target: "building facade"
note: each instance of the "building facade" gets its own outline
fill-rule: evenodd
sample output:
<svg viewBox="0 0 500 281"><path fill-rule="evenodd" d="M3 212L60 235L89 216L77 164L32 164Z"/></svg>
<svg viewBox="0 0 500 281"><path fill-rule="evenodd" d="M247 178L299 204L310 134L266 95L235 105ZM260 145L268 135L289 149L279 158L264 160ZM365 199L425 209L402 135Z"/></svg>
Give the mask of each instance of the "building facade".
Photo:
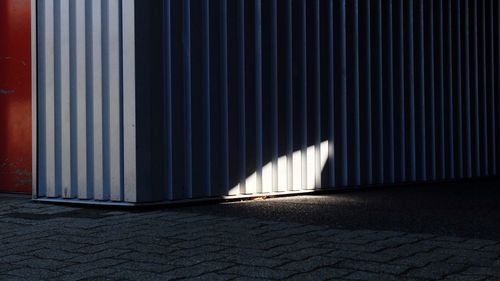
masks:
<svg viewBox="0 0 500 281"><path fill-rule="evenodd" d="M313 192L318 190L392 184L457 180L497 176L499 172L500 103L500 4L494 0L272 0L268 1L254 0L158 0L144 1L122 0L32 0L33 38L33 133L33 197L39 200L97 204L144 204Z"/></svg>

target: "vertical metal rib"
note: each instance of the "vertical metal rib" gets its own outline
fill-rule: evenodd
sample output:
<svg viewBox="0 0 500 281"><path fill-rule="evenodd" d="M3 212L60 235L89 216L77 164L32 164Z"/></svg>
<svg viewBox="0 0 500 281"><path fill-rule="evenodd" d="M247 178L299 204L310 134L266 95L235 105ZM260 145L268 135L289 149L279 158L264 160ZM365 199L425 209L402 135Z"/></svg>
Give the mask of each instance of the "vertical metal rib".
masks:
<svg viewBox="0 0 500 281"><path fill-rule="evenodd" d="M55 54L59 57L59 66L58 64L59 72L58 87L59 91L56 94L60 95L60 115L57 117L60 118L60 155L61 159L60 163L61 183L61 190L59 190L57 196L60 196L64 194L71 194L71 190L73 189L71 177L72 164L71 143L71 126L70 87L70 36L69 1L59 1L59 45L60 43L59 54Z"/></svg>
<svg viewBox="0 0 500 281"><path fill-rule="evenodd" d="M375 30L376 34L376 49L377 51L375 59L375 68L376 74L375 74L377 86L376 93L376 109L377 113L376 120L376 128L377 146L374 148L378 156L377 161L375 164L376 168L375 172L377 177L376 182L381 183L385 182L385 178L384 174L386 169L385 164L385 155L386 151L384 149L384 99L383 95L384 91L384 86L383 82L385 73L383 67L383 23L382 16L383 18L382 0L376 0L376 13L377 17Z"/></svg>
<svg viewBox="0 0 500 281"><path fill-rule="evenodd" d="M398 7L399 7L398 14L398 29L399 33L398 37L399 61L398 67L399 77L398 85L399 99L398 109L399 117L399 145L398 143L399 151L399 179L401 182L406 180L406 144L405 107L405 80L404 75L405 71L404 32L404 0L400 0Z"/></svg>
<svg viewBox="0 0 500 281"><path fill-rule="evenodd" d="M445 135L445 108L444 106L445 102L444 95L445 97L444 84L445 83L444 76L444 34L443 4L443 1L439 1L438 8L438 25L439 35L438 39L439 59L439 72L437 75L439 82L439 91L438 95L439 103L439 107L437 111L439 114L439 128L438 130L440 134L439 139L439 168L438 166L439 174L439 179L444 180L446 177L445 169L446 167L446 159L445 154L446 150Z"/></svg>
<svg viewBox="0 0 500 281"><path fill-rule="evenodd" d="M287 144L287 187L288 191L292 191L294 186L293 181L293 112L293 55L292 50L293 39L293 35L292 8L292 0L287 0L286 5L286 27L287 25L286 34L286 67L286 94L287 98L286 113L287 117L286 118L287 126L286 124Z"/></svg>
<svg viewBox="0 0 500 281"><path fill-rule="evenodd" d="M121 96L120 73L121 64L120 59L120 31L119 0L108 0L107 5L107 36L106 40L107 48L107 76L108 114L109 119L108 128L109 173L110 185L110 199L114 201L123 201L123 196L122 189L123 185L121 169L123 161L122 153L121 130Z"/></svg>
<svg viewBox="0 0 500 281"><path fill-rule="evenodd" d="M481 99L480 99L482 103L481 107L482 115L482 142L483 150L482 148L483 168L483 175L488 177L489 173L489 153L488 130L488 106L487 95L488 97L487 78L488 75L487 70L486 45L486 1L487 0L483 0L481 6L481 61L480 61L482 69L480 72L482 75L482 84Z"/></svg>
<svg viewBox="0 0 500 281"><path fill-rule="evenodd" d="M78 199L88 199L93 197L88 188L87 173L87 111L86 98L87 94L86 83L86 61L85 54L86 50L85 31L85 1L74 1L73 8L74 24L72 32L75 32L72 47L74 53L72 54L73 58L71 68L71 73L75 84L71 85L72 91L75 91L76 103L76 134L75 138L77 153L76 157L77 159L76 164L78 190L71 190L68 195L72 197L78 194Z"/></svg>
<svg viewBox="0 0 500 281"><path fill-rule="evenodd" d="M499 70L495 68L500 66L495 64L496 59L495 48L495 28L494 21L495 17L494 8L494 1L496 0L491 0L489 8L490 32L489 36L490 44L490 64L491 68L490 75L490 91L489 93L490 97L491 125L491 135L490 139L491 143L491 151L490 156L491 162L490 175L496 175L497 167L497 159L496 134L497 130L496 125L497 125L496 118L496 111L500 109L496 109L495 98L498 92L495 89L495 85L499 82L495 82L495 71Z"/></svg>
<svg viewBox="0 0 500 281"><path fill-rule="evenodd" d="M477 0L473 0L473 52L474 86L474 91L473 95L474 105L474 118L475 156L475 163L474 163L476 167L475 176L479 176L482 175L481 170L481 161L480 138L479 103L479 78L478 74L479 70L478 59L478 26L477 28L478 20L478 13Z"/></svg>
<svg viewBox="0 0 500 281"><path fill-rule="evenodd" d="M434 27L435 29L434 20L434 4L433 0L428 1L429 5L429 38L428 43L430 47L429 48L430 76L429 74L429 90L430 88L428 103L430 107L430 124L431 128L430 130L431 134L430 151L431 149L430 158L430 180L437 180L437 151L436 144L437 146L436 115L436 99L435 95L436 91L435 82L435 64L436 66L435 57L435 36Z"/></svg>
<svg viewBox="0 0 500 281"><path fill-rule="evenodd" d="M271 113L272 146L271 150L272 164L272 192L278 192L278 128L278 28L277 19L278 15L277 10L277 0L271 0L270 6L271 24L270 30L271 32L271 53L270 57L271 63Z"/></svg>
<svg viewBox="0 0 500 281"><path fill-rule="evenodd" d="M359 70L359 6L359 0L353 0L354 17L353 32L353 41L354 39L353 48L354 56L353 67L354 71L353 84L353 93L354 113L353 111L354 119L354 128L353 141L353 154L354 180L353 184L357 186L361 185L361 161L360 118L360 94L359 83L360 79Z"/></svg>
<svg viewBox="0 0 500 281"><path fill-rule="evenodd" d="M426 125L426 104L425 91L426 87L425 80L425 48L424 25L424 0L419 0L419 8L418 12L419 22L418 26L419 40L419 82L418 80L419 90L418 97L419 99L417 112L419 116L419 137L418 142L419 148L419 167L418 165L419 175L418 180L422 181L427 180L427 148Z"/></svg>
<svg viewBox="0 0 500 281"><path fill-rule="evenodd" d="M185 173L185 177L184 181L185 187L185 195L188 199L192 197L192 136L191 89L192 86L191 81L191 0L183 0L183 49L184 91L184 139L185 153L184 157Z"/></svg>
<svg viewBox="0 0 500 281"><path fill-rule="evenodd" d="M211 97L210 74L210 23L209 0L203 0L202 5L202 56L202 106L203 126L202 130L203 140L203 164L202 181L205 186L205 194L208 198L212 195L211 176L211 118L210 101Z"/></svg>
<svg viewBox="0 0 500 281"><path fill-rule="evenodd" d="M321 157L321 90L321 55L320 14L320 0L315 0L315 20L314 25L315 32L314 36L315 48L315 68L314 72L315 78L314 82L315 84L315 94L314 98L315 106L315 113L314 118L315 122L315 145L314 166L315 176L314 174L315 183L314 188L321 189L321 174L322 170Z"/></svg>
<svg viewBox="0 0 500 281"><path fill-rule="evenodd" d="M172 47L171 36L172 38L171 29L171 0L166 0L163 2L164 6L163 17L164 23L163 27L164 61L164 122L164 130L165 146L164 150L165 168L164 180L166 185L166 199L171 200L174 198L173 191L173 171L172 173L173 165L172 156L173 152L172 141L172 71Z"/></svg>
<svg viewBox="0 0 500 281"><path fill-rule="evenodd" d="M470 71L470 32L469 1L463 1L464 5L464 14L465 18L464 23L465 39L464 37L465 55L465 88L464 86L465 94L465 112L466 144L466 163L467 177L472 177L473 173L472 165L473 161L472 156L472 140L471 117L471 102Z"/></svg>
<svg viewBox="0 0 500 281"><path fill-rule="evenodd" d="M495 47L496 53L496 64L499 68L496 72L496 81L497 81L496 85L495 92L497 111L496 112L497 114L496 119L497 117L497 121L496 123L498 127L497 128L497 139L500 139L500 102L500 97L498 93L500 92L500 5L497 1L495 24L496 29L496 49ZM500 165L497 165L497 168L496 175L500 175ZM499 155L494 155L496 156L498 160Z"/></svg>
<svg viewBox="0 0 500 281"><path fill-rule="evenodd" d="M456 161L459 179L464 177L463 137L463 112L462 102L463 98L462 91L462 50L461 46L462 42L461 29L461 0L456 0L456 27L457 29L455 33L457 38L455 46L456 46L456 59L457 57L456 66L456 70L457 74L456 79L456 94L455 94L457 102L456 103L457 125L456 127L458 131L456 132L457 136L457 152L458 150Z"/></svg>
<svg viewBox="0 0 500 281"><path fill-rule="evenodd" d="M454 129L454 112L453 97L454 93L453 82L453 44L452 37L453 33L452 28L452 10L451 5L453 0L449 0L446 13L448 14L447 19L447 47L446 45L447 53L447 94L448 114L447 120L447 125L448 129L446 133L448 136L448 160L449 178L455 178L455 160L454 154L455 150Z"/></svg>
<svg viewBox="0 0 500 281"><path fill-rule="evenodd" d="M122 113L123 171L123 196L125 201L130 202L137 202L138 197L137 188L137 182L136 129L136 86L135 79L136 75L135 71L136 67L135 50L135 18L134 11L135 1L131 0L122 0L121 5L121 13L122 53L121 57L122 63L122 75L121 79L122 93Z"/></svg>
<svg viewBox="0 0 500 281"><path fill-rule="evenodd" d="M238 70L238 99L239 143L239 153L238 157L240 165L239 170L240 194L246 194L246 131L246 111L245 72L245 11L244 0L239 0L237 4L237 44L238 56L237 60Z"/></svg>
<svg viewBox="0 0 500 281"><path fill-rule="evenodd" d="M54 133L55 137L55 144L54 142L55 150L55 185L52 197L60 197L62 188L63 174L61 164L63 160L62 149L62 142L63 140L61 119L62 111L62 105L61 98L62 100L61 87L61 35L61 15L60 0L54 0L54 75L55 79L54 88L54 125L55 129Z"/></svg>
<svg viewBox="0 0 500 281"><path fill-rule="evenodd" d="M221 156L222 186L225 194L229 193L229 146L228 113L228 69L227 46L227 0L221 0L220 7L220 15L221 19L220 24L221 45L220 50L220 67L221 107L221 126L222 130L221 147ZM244 159L240 160L244 162Z"/></svg>
<svg viewBox="0 0 500 281"><path fill-rule="evenodd" d="M306 21L307 17L306 8L306 0L300 0L300 6L299 31L300 37L299 52L300 88L299 88L301 100L301 122L300 126L301 134L301 189L307 189L308 176L307 171L307 134L308 130L307 123L307 52L307 30Z"/></svg>
<svg viewBox="0 0 500 281"><path fill-rule="evenodd" d="M372 124L373 115L372 114L372 66L371 57L372 47L371 38L372 34L371 25L371 1L367 0L365 4L365 30L365 43L363 47L365 54L364 68L366 69L366 81L365 92L363 98L365 99L363 102L366 119L361 121L366 123L365 128L366 144L366 155L364 155L366 163L365 167L366 171L363 176L367 178L362 181L367 184L373 184L373 147ZM361 162L361 155L360 160Z"/></svg>
<svg viewBox="0 0 500 281"><path fill-rule="evenodd" d="M263 135L262 112L262 10L261 6L262 6L261 0L254 0L255 8L255 83L256 113L256 187L256 193L262 193L262 187L263 149Z"/></svg>
<svg viewBox="0 0 500 281"><path fill-rule="evenodd" d="M92 42L91 75L92 85L91 89L92 97L92 118L93 122L92 126L93 130L93 140L92 144L93 160L93 183L94 189L93 191L95 200L105 200L104 190L103 159L103 136L102 132L103 120L102 87L102 36L101 27L102 23L101 14L102 13L100 0L92 0L91 5L91 22Z"/></svg>
<svg viewBox="0 0 500 281"><path fill-rule="evenodd" d="M414 23L414 15L413 8L414 4L413 0L407 0L409 4L408 15L408 27L409 29L407 34L408 44L408 57L409 79L408 84L409 90L408 94L409 114L409 120L410 124L409 133L410 167L410 180L415 182L416 178L416 134L415 121L416 123L415 112L415 66Z"/></svg>
<svg viewBox="0 0 500 281"><path fill-rule="evenodd" d="M393 0L389 0L388 3L387 36L387 67L388 71L387 76L388 76L387 83L387 99L386 106L387 104L388 128L388 145L386 151L388 151L388 157L387 166L388 172L388 179L390 183L395 183L396 179L395 175L396 171L395 162L395 126L394 89L394 45L393 22L394 18L393 13Z"/></svg>
<svg viewBox="0 0 500 281"><path fill-rule="evenodd" d="M32 184L32 198L35 199L39 194L38 186L39 180L39 174L38 167L39 155L38 142L39 134L38 129L39 127L38 122L39 111L37 98L39 93L38 88L39 80L38 76L39 70L39 64L38 60L39 56L37 52L38 36L38 28L39 12L36 0L31 0L31 8L32 12L31 19L31 67L31 105L32 115L31 119L32 131L32 138L31 136L32 144Z"/></svg>
<svg viewBox="0 0 500 281"><path fill-rule="evenodd" d="M348 156L347 151L348 149L347 116L347 54L346 9L346 0L341 0L340 5L340 70L340 97L339 101L340 115L340 136L339 149L338 149L340 156L339 162L340 168L340 186L348 186Z"/></svg>
<svg viewBox="0 0 500 281"><path fill-rule="evenodd" d="M42 168L40 171L44 174L45 182L41 183L41 194L45 188L47 197L55 197L55 149L54 145L55 141L55 128L54 124L55 112L54 103L55 99L54 92L55 88L54 55L55 46L54 45L54 4L53 0L45 0L42 5L43 18L41 17L43 29L43 52L41 59L44 72L42 86L41 96L44 96L41 100L41 109L40 115L44 117L39 123L43 138L41 145L42 150L44 150L40 161Z"/></svg>
<svg viewBox="0 0 500 281"><path fill-rule="evenodd" d="M335 71L334 67L334 8L333 1L328 1L327 15L328 21L327 32L328 30L328 76L329 80L327 86L328 84L328 109L329 107L328 116L328 158L330 165L330 170L328 171L329 181L328 183L329 187L334 187L336 175L335 174L336 164L335 145L335 103L334 80Z"/></svg>

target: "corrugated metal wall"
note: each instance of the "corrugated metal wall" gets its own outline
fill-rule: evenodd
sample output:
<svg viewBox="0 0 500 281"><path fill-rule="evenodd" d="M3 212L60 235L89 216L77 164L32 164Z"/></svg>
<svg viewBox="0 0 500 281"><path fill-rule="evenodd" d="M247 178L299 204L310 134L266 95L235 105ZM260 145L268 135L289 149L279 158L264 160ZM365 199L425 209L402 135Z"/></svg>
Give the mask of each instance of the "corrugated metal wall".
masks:
<svg viewBox="0 0 500 281"><path fill-rule="evenodd" d="M121 201L129 197L134 197L134 190L127 187L127 171L135 166L135 161L126 162L135 156L135 149L127 150L131 142L135 142L134 122L135 110L130 104L135 104L134 17L133 10L134 2L130 0L39 0L35 2L37 14L37 68L38 78L37 101L38 110L37 121L38 164L37 169L37 197L91 199Z"/></svg>
<svg viewBox="0 0 500 281"><path fill-rule="evenodd" d="M319 189L353 187L364 185L451 180L498 175L499 151L496 146L500 135L500 2L495 0L159 0L142 1L124 0L38 0L38 197L106 200L132 202L149 202L227 196L252 196L264 194L307 192Z"/></svg>
<svg viewBox="0 0 500 281"><path fill-rule="evenodd" d="M223 194L238 195L300 191L321 188L447 180L498 175L496 146L499 128L499 60L500 4L494 0L314 0L226 1L166 0L164 20L165 80L166 109L167 186L169 198L189 198Z"/></svg>

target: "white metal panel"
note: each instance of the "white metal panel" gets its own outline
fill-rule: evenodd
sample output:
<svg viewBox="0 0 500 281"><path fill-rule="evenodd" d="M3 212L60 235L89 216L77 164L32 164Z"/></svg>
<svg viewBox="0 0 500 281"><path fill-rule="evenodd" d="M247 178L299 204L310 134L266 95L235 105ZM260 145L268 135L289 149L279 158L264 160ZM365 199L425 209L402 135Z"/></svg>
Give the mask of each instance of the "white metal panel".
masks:
<svg viewBox="0 0 500 281"><path fill-rule="evenodd" d="M76 99L76 140L75 138L77 152L76 157L76 164L77 182L78 186L77 190L78 198L83 199L89 199L89 192L87 178L87 114L86 110L87 106L86 71L86 60L85 56L86 52L85 29L86 28L85 13L85 0L75 0L72 2L74 9L74 26L72 32L74 32L74 41L72 46L73 56L72 75L74 75L75 85L72 85L72 91L75 91ZM71 196L76 195L73 188Z"/></svg>
<svg viewBox="0 0 500 281"><path fill-rule="evenodd" d="M105 185L103 167L104 169L103 158L103 126L102 85L103 81L102 60L102 32L101 28L102 22L101 15L102 11L101 6L101 0L92 0L90 4L91 6L91 21L90 25L92 42L90 47L92 48L91 69L92 88L88 90L92 92L92 109L93 131L92 150L93 154L92 158L93 162L93 176L94 198L97 200L107 200L107 195L104 186Z"/></svg>
<svg viewBox="0 0 500 281"><path fill-rule="evenodd" d="M34 136L34 170L35 174L34 191L36 199L41 197L69 199L136 202L135 139L135 35L134 9L135 1L131 0L32 0L32 7L39 7L33 15L33 19L39 19L33 25L33 70L33 112L35 133L40 133ZM37 75L41 78L37 83ZM39 178L44 181L35 182Z"/></svg>
<svg viewBox="0 0 500 281"><path fill-rule="evenodd" d="M59 1L59 28L59 59L60 76L58 79L59 84L60 106L60 116L61 132L60 139L61 173L61 186L63 196L70 197L72 188L71 170L72 166L71 153L71 115L70 68L70 20L69 1Z"/></svg>
<svg viewBox="0 0 500 281"><path fill-rule="evenodd" d="M41 143L41 147L44 151L43 155L45 156L43 160L45 175L45 182L43 184L47 192L47 197L56 197L55 182L56 175L55 166L55 121L54 123L55 113L54 103L55 99L54 94L55 88L54 81L55 83L54 56L54 0L44 0L42 4L44 16L41 18L43 21L44 48L42 66L44 69L44 79L42 89L41 89L44 96L43 101L43 118L39 121L43 122L42 127L44 138Z"/></svg>
<svg viewBox="0 0 500 281"><path fill-rule="evenodd" d="M137 199L136 184L136 154L135 150L136 146L136 127L135 86L135 37L134 0L123 0L122 5L122 18L127 19L126 21L123 21L123 57L127 59L123 59L123 106L124 150L127 153L124 153L124 193L125 201L134 203Z"/></svg>
<svg viewBox="0 0 500 281"><path fill-rule="evenodd" d="M109 155L110 199L113 201L119 201L123 200L123 196L122 175L121 171L122 163L121 120L121 101L120 84L121 80L120 73L121 66L120 37L120 0L108 0L102 2L107 4L107 22L105 25L107 29L107 68L108 88L106 89L108 97L109 131Z"/></svg>

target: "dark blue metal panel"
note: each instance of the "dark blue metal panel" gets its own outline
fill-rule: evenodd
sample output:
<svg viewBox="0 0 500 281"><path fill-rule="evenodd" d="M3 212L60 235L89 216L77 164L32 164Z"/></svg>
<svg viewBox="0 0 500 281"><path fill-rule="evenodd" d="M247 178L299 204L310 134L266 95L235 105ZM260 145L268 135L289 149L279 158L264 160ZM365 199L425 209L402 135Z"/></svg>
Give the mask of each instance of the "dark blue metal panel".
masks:
<svg viewBox="0 0 500 281"><path fill-rule="evenodd" d="M427 107L429 126L430 130L429 135L429 145L430 143L428 162L429 160L429 173L427 174L431 180L437 180L437 170L436 156L437 152L436 115L436 99L435 95L436 91L435 82L435 68L436 64L435 59L435 41L434 18L434 0L427 0L425 3L427 8L425 13L427 16L425 19L428 26L427 38L426 42L428 51L426 55L428 59L426 62L427 67L428 81L426 90L427 94Z"/></svg>
<svg viewBox="0 0 500 281"><path fill-rule="evenodd" d="M188 1L164 0L164 120L163 124L166 199L229 195L239 196L286 192L298 192L321 188L443 180L477 176L496 175L498 169L496 140L499 136L498 58L499 20L496 12L500 5L493 0L334 0L238 1L216 0ZM182 11L174 15L170 5Z"/></svg>
<svg viewBox="0 0 500 281"><path fill-rule="evenodd" d="M465 116L466 152L467 177L472 177L473 173L473 167L472 148L473 144L472 139L471 114L471 92L470 81L471 77L470 66L470 24L469 1L464 1L464 36L465 34L464 43L465 75L464 79L465 103L465 108L464 112Z"/></svg>
<svg viewBox="0 0 500 281"><path fill-rule="evenodd" d="M335 74L334 43L335 45L334 36L334 5L333 1L328 1L327 12L327 39L328 67L327 78L328 106L329 110L328 115L328 135L329 139L328 150L328 161L330 162L330 166L328 178L329 178L328 184L331 186L335 186L336 179L336 175L335 171L337 162L335 152L335 144L333 140L336 139L335 134L335 99L334 80Z"/></svg>
<svg viewBox="0 0 500 281"><path fill-rule="evenodd" d="M346 8L346 0L340 0L340 34L339 38L340 56L340 93L339 102L340 116L339 115L340 122L340 138L337 150L339 154L339 166L340 172L339 179L339 186L348 186L348 174L349 170L348 159L348 147L347 124L347 30L346 21L347 23Z"/></svg>
<svg viewBox="0 0 500 281"><path fill-rule="evenodd" d="M270 85L271 91L271 123L272 139L271 143L272 149L271 148L272 160L272 192L279 192L278 183L278 164L279 150L278 113L278 47L278 13L277 0L271 0L270 9L270 28L271 46L270 50L271 72L271 81Z"/></svg>
<svg viewBox="0 0 500 281"><path fill-rule="evenodd" d="M172 152L172 77L171 70L172 60L171 53L172 55L171 38L171 0L164 0L164 16L163 20L164 28L163 26L164 62L164 117L164 127L163 129L165 145L164 151L165 171L165 176L164 174L166 189L166 199L171 201L174 197L173 193Z"/></svg>

